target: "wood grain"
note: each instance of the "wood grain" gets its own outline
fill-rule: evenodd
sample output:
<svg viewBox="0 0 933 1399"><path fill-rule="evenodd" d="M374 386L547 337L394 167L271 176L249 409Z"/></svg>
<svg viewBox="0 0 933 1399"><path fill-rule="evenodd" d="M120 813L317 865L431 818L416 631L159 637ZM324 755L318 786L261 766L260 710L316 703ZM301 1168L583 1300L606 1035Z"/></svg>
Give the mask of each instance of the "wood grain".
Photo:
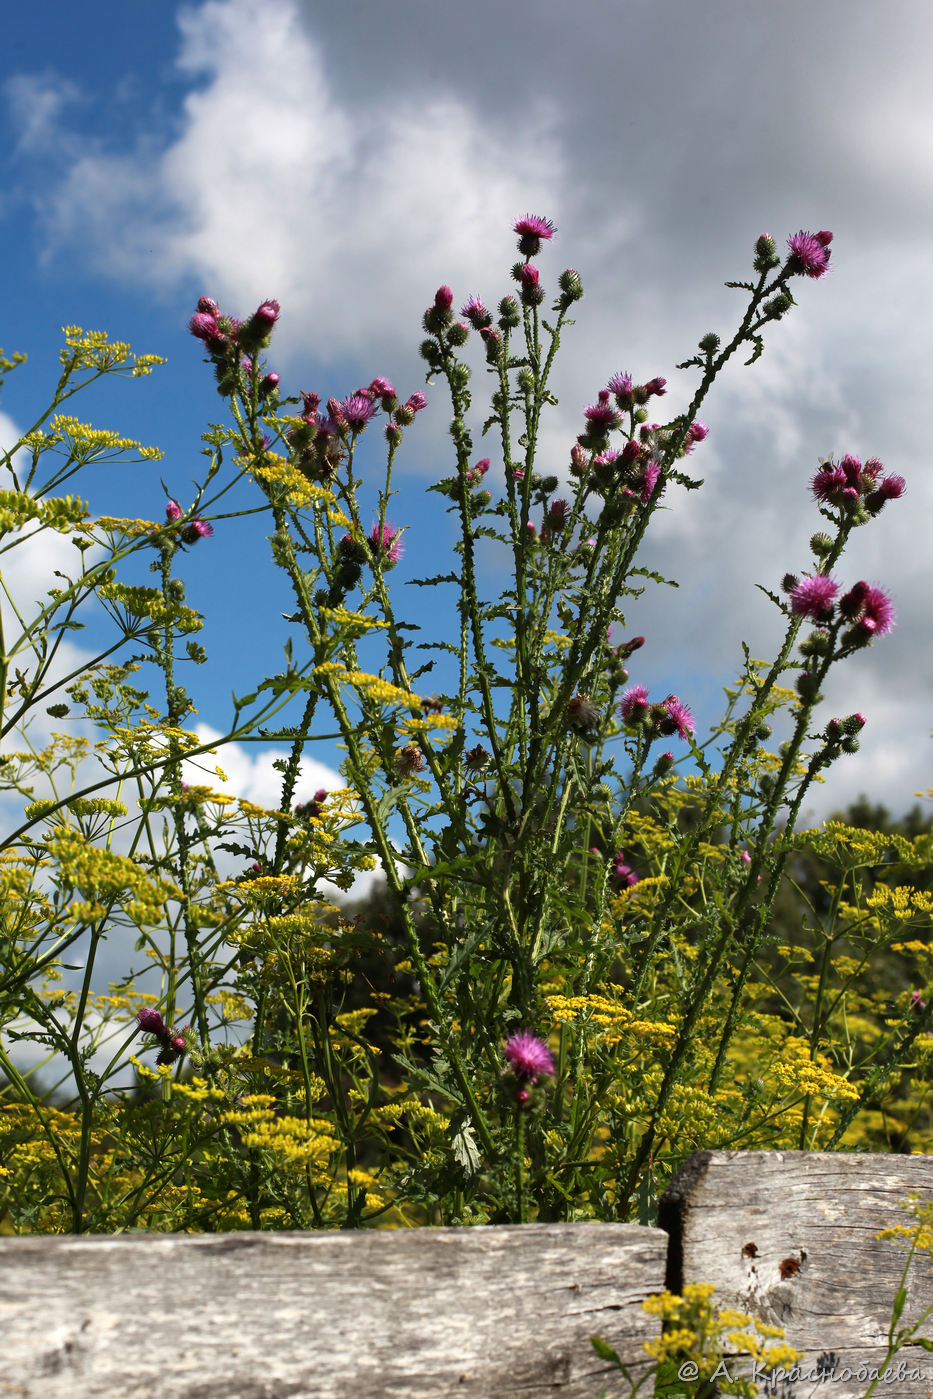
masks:
<svg viewBox="0 0 933 1399"><path fill-rule="evenodd" d="M624 1361L644 1370L643 1342L658 1334L658 1322L641 1311L641 1301L664 1286L667 1237L660 1229L596 1223L386 1231L15 1238L0 1240L0 1395L17 1399L264 1399L416 1399L455 1395L460 1399L593 1399L604 1386L609 1397L628 1394L622 1376L595 1355L587 1339L595 1333L613 1345Z"/></svg>
<svg viewBox="0 0 933 1399"><path fill-rule="evenodd" d="M836 1375L849 1368L853 1377L802 1382L789 1387L795 1395L818 1393L824 1399L846 1399L864 1394L871 1380L856 1378L860 1368L882 1366L893 1305L906 1259L906 1248L875 1236L892 1225L916 1223L898 1207L911 1191L928 1201L933 1195L933 1157L838 1153L705 1151L693 1156L661 1200L661 1223L672 1233L667 1284L675 1292L691 1281L715 1284L717 1305L735 1307L783 1327L790 1344L806 1352L808 1369L822 1355L836 1355ZM874 1395L897 1399L929 1399L933 1394L933 1355L913 1346L896 1358L909 1373L880 1381ZM933 1265L928 1254L917 1254L908 1279L909 1300L900 1324L910 1324L933 1299ZM921 1334L933 1335L933 1317Z"/></svg>

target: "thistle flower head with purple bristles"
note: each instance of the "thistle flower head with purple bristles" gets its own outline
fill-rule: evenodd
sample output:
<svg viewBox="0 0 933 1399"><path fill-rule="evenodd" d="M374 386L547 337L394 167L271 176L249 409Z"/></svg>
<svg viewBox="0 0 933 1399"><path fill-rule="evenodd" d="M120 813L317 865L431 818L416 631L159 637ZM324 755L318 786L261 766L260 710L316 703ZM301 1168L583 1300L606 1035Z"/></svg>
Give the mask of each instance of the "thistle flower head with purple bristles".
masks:
<svg viewBox="0 0 933 1399"><path fill-rule="evenodd" d="M681 739L686 741L694 733L695 724L691 711L674 693L666 697L662 704L665 714L659 725L660 734L670 735L676 731Z"/></svg>
<svg viewBox="0 0 933 1399"><path fill-rule="evenodd" d="M830 252L829 245L833 237L831 232L823 231L813 234L802 230L787 239L791 255L790 262L791 271L813 278L820 278L829 270Z"/></svg>
<svg viewBox="0 0 933 1399"><path fill-rule="evenodd" d="M641 684L635 684L624 692L620 705L620 712L623 722L630 724L639 723L647 712L649 705L647 687Z"/></svg>
<svg viewBox="0 0 933 1399"><path fill-rule="evenodd" d="M790 595L791 609L795 615L815 619L822 619L831 611L834 600L838 592L838 585L827 575L818 574L811 576L806 576L797 583Z"/></svg>
<svg viewBox="0 0 933 1399"><path fill-rule="evenodd" d="M402 555L401 530L394 528L387 522L380 528L379 523L374 523L369 535L370 546L374 554L381 558L384 570L394 567Z"/></svg>
<svg viewBox="0 0 933 1399"><path fill-rule="evenodd" d="M522 1030L509 1037L503 1048L503 1054L510 1068L516 1077L525 1082L534 1084L540 1076L553 1076L555 1072L555 1062L547 1044L530 1030Z"/></svg>
<svg viewBox="0 0 933 1399"><path fill-rule="evenodd" d="M376 407L367 393L358 392L349 396L341 402L339 406L342 417L352 432L361 432L376 413Z"/></svg>
<svg viewBox="0 0 933 1399"><path fill-rule="evenodd" d="M543 241L549 241L553 238L556 231L554 224L548 219L533 214L527 214L515 222L513 229L519 236L518 250L525 256L529 257L537 255L540 250L540 246Z"/></svg>

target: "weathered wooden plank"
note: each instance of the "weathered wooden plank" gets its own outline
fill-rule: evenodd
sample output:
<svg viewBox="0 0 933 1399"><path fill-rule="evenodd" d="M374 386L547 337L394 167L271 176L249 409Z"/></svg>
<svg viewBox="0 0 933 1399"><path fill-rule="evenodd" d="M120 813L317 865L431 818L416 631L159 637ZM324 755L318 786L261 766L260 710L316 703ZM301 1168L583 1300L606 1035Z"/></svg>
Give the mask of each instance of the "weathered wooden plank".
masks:
<svg viewBox="0 0 933 1399"><path fill-rule="evenodd" d="M661 1200L660 1220L671 1236L667 1285L676 1292L686 1283L707 1282L715 1284L717 1305L736 1307L784 1328L789 1342L806 1353L808 1369L822 1356L835 1356L834 1377L822 1388L803 1378L791 1388L795 1394L821 1393L827 1399L846 1399L864 1394L871 1380L858 1376L882 1365L893 1304L907 1255L895 1242L875 1239L880 1229L914 1222L898 1206L910 1192L928 1200L933 1192L933 1156L868 1155L843 1153L702 1151L693 1156ZM900 1353L903 1368L878 1385L875 1394L893 1399L928 1399L933 1393L933 1355L915 1347ZM910 1324L933 1299L933 1268L928 1255L917 1254L908 1279L909 1301L900 1324ZM748 1362L740 1362L738 1373L750 1374ZM933 1323L923 1333L933 1335Z"/></svg>
<svg viewBox="0 0 933 1399"><path fill-rule="evenodd" d="M150 1235L0 1239L0 1394L18 1399L125 1399L137 1393L172 1399L412 1399L538 1399L558 1393L568 1399L593 1399L602 1386L610 1396L628 1392L620 1375L597 1358L587 1338L598 1333L637 1368L645 1365L643 1342L658 1334L657 1322L640 1310L644 1297L663 1288L667 1236L659 1229L596 1223L326 1233L238 1233L222 1235Z"/></svg>

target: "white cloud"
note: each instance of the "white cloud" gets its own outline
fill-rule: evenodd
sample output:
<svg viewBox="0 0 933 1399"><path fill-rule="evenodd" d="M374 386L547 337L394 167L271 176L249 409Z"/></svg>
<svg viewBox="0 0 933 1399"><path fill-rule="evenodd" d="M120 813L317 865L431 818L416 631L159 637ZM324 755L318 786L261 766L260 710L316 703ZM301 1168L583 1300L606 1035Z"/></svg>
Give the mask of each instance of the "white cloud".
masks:
<svg viewBox="0 0 933 1399"><path fill-rule="evenodd" d="M804 0L791 0L780 20L751 11L737 26L730 5L672 7L673 23L651 6L600 19L601 40L578 53L566 45L566 8L556 2L452 11L422 31L420 4L375 8L362 29L341 12L320 39L312 24L315 6L295 0L211 0L180 10L177 69L188 88L173 123L136 142L103 146L65 131L48 76L9 91L26 134L28 91L37 94L34 140L58 124L65 174L41 190L50 236L95 261L102 275L164 291L193 282L240 314L269 294L284 305L273 348L279 361L312 352L319 362L350 360L359 378L410 364L419 313L439 282L494 300L504 289L501 265L515 255L507 226L526 207L556 218L562 238L544 268L571 248L588 292L557 369L561 405L542 432L541 468L564 475L583 406L616 368L670 378L665 413L684 407L696 378L670 371L705 331L734 325L742 294L715 285L724 275L745 276L756 232L771 226L780 241L802 223L836 229L832 276L793 287L801 307L768 334L766 356L750 371L733 362L701 411L713 434L689 462L708 482L700 494L670 491L640 560L682 580L680 593L648 591L634 627L651 640L644 655L702 685L731 679L743 637L762 655L779 620L753 584L775 587L784 571L807 567L807 536L821 525L805 486L821 452L876 453L909 480L909 496L855 536L838 575L878 578L896 594L900 630L849 664L883 695L916 693L917 658L926 654L923 604L933 483L923 475L931 381L925 343L933 302L924 238L933 186L924 166L930 97L924 67L931 27L929 6L906 2L883 34L831 0L801 47L792 34L812 17ZM930 741L910 708L887 739L907 756ZM898 806L905 762L879 758L871 772ZM421 423L412 450L434 471L443 429ZM666 44L665 102L656 103L656 73L643 56L660 37ZM705 75L730 43L723 82L710 86ZM867 736L861 756L830 779L872 762ZM261 786L270 776L252 765L243 780ZM830 54L839 82L824 82Z"/></svg>
<svg viewBox="0 0 933 1399"><path fill-rule="evenodd" d="M431 290L456 272L465 286L478 287L503 248L502 232L530 200L553 210L560 172L552 110L542 100L524 132L506 134L460 101L410 92L345 106L320 51L290 0L257 8L250 0L213 0L197 9L182 9L179 69L202 85L185 97L178 136L159 152L147 147L122 156L89 149L75 159L48 207L52 240L67 243L81 231L81 245L107 275L158 280L165 285L198 276L204 289L240 315L265 296L276 295L284 307L275 342L278 356L312 344L323 361L363 349L382 350L397 341L400 316L409 324Z"/></svg>
<svg viewBox="0 0 933 1399"><path fill-rule="evenodd" d="M202 756L185 764L185 779L192 784L210 784L216 788L228 791L240 798L271 809L278 809L283 775L273 765L275 761L288 757L286 750L273 748L264 743L246 746L235 742L221 745L216 751L216 759L210 755ZM295 794L295 802L307 802L319 788L332 789L345 787L344 779L332 768L306 755L301 760ZM199 724L196 730L201 743L214 743L223 736L220 731L206 724ZM218 766L225 775L224 779L217 778L215 770Z"/></svg>
<svg viewBox="0 0 933 1399"><path fill-rule="evenodd" d="M19 132L16 152L32 156L45 153L55 148L60 138L62 116L66 107L78 101L81 92L75 84L50 71L39 74L14 74L3 85L3 92L8 102L12 118Z"/></svg>

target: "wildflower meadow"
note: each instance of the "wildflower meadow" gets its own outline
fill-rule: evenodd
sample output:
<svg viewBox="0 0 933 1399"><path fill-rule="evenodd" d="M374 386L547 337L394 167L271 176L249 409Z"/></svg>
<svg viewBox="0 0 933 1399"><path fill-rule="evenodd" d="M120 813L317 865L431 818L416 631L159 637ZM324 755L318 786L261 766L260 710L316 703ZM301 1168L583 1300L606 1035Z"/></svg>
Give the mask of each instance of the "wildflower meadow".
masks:
<svg viewBox="0 0 933 1399"><path fill-rule="evenodd" d="M426 382L293 391L274 368L279 303L223 308L207 294L190 310L192 368L215 380L219 419L205 429L198 487L187 495L158 450L74 417L71 399L98 380L157 374L160 358L71 325L48 408L3 458L0 552L40 549L49 531L71 539L75 559L37 603L3 586L0 901L0 1229L15 1233L304 1229L594 1220L655 1222L657 1196L696 1148L931 1149L931 831L903 835L832 822L800 828L807 792L856 757L868 714L827 712L820 692L835 666L855 667L895 626L895 603L883 585L854 576L844 557L853 530L880 530L905 493L905 479L851 443L832 457L800 463L800 512L788 522L785 576L760 580L785 628L778 653L762 661L749 638L710 733L697 732L687 672L671 694L651 694L638 668L648 638L630 634L625 613L643 589L666 583L638 559L661 502L702 488L703 404L733 356L753 367L800 297L818 298L834 245L830 231L756 239L732 331L705 333L677 369L696 386L687 412L665 419L666 380L653 367L607 368L559 461L540 446L584 293L582 274L555 265L556 229L530 213L504 232L501 295L427 288L421 347ZM207 741L197 732L202 617L185 581L191 552L213 551L219 569L244 566L225 542L226 501L248 487L256 546L275 562L290 636L277 674L250 674L248 648L225 732ZM396 462L429 413L449 423L449 460L428 487L435 510L457 524L449 572L417 579L435 628L412 626L391 583L408 530ZM82 473L98 462L134 462L152 481L152 519L92 515L81 495ZM275 748L279 795L271 809L241 798L224 776L224 745L248 741ZM301 764L323 736L341 744L341 786L303 790ZM487 596L476 558L481 545L509 561L509 585ZM69 671L69 642L92 613L98 651ZM126 974L102 986L98 967L118 947ZM379 876L369 899L349 901L355 880ZM14 388L19 352L0 361Z"/></svg>

